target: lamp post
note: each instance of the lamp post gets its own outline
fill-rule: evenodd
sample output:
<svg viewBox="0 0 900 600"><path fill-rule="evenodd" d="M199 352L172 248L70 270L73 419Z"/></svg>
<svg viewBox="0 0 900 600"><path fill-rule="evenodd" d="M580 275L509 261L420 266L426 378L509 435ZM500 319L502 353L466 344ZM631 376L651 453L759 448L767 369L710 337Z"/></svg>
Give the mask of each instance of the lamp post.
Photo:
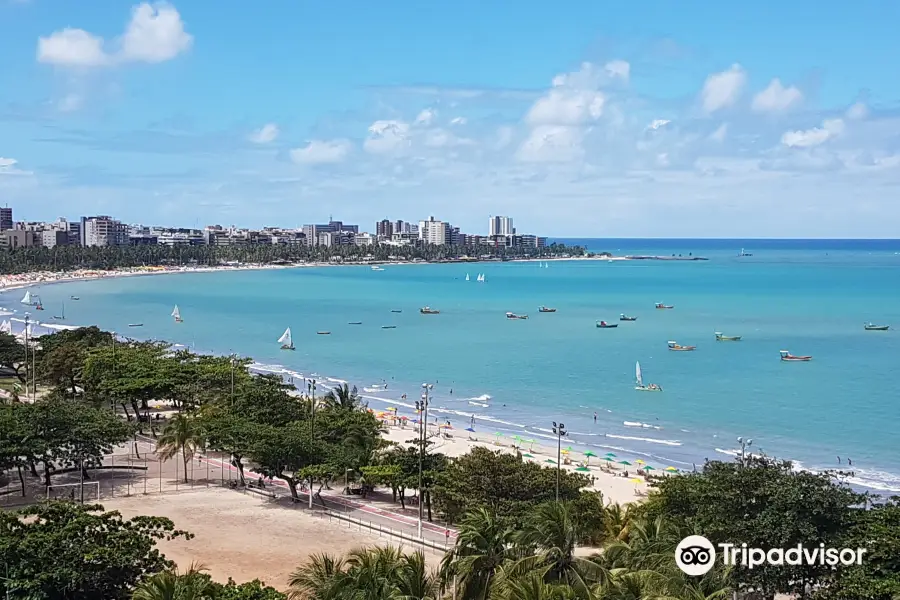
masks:
<svg viewBox="0 0 900 600"><path fill-rule="evenodd" d="M231 376L231 380L230 399L232 408L233 408L234 398L234 383L235 377L236 357L234 353L230 354Z"/></svg>
<svg viewBox="0 0 900 600"><path fill-rule="evenodd" d="M416 402L416 407L420 414L419 422L420 428L420 445L418 477L418 487L419 495L417 532L420 539L423 537L423 484L423 465L425 449L425 443L427 435L427 421L429 393L433 388L432 384L422 383L423 392L421 396L421 400Z"/></svg>
<svg viewBox="0 0 900 600"><path fill-rule="evenodd" d="M317 383L315 379L307 380L307 388L310 399L310 440L311 448L314 440L315 416L316 401L315 399L316 385ZM312 475L309 476L308 506L311 511L313 507L313 493L312 489L313 485Z"/></svg>
<svg viewBox="0 0 900 600"><path fill-rule="evenodd" d="M30 398L30 394L28 378L29 373L28 362L29 333L29 321L30 313L25 311L24 316L24 327L25 367L26 371L25 384L25 393L26 399Z"/></svg>
<svg viewBox="0 0 900 600"><path fill-rule="evenodd" d="M557 463L556 484L556 501L559 502L559 489L560 481L561 459L561 438L567 434L564 423L557 424L554 420L553 425L553 433L557 435L558 445Z"/></svg>
<svg viewBox="0 0 900 600"><path fill-rule="evenodd" d="M739 436L736 441L741 445L741 467L745 466L745 458L746 448L752 446L753 440L749 439L745 440L744 438Z"/></svg>

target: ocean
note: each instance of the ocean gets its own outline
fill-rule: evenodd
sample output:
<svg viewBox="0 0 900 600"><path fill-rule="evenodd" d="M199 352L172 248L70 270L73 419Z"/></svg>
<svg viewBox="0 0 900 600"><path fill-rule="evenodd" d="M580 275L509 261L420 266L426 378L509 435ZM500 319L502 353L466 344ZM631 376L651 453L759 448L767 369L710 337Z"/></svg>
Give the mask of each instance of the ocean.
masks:
<svg viewBox="0 0 900 600"><path fill-rule="evenodd" d="M299 377L316 375L319 393L343 381L356 385L374 409L395 405L408 415L424 381L435 384L429 413L464 430L473 415L478 434L518 436L553 445L552 422L564 422L569 433L563 444L629 460L641 458L657 468L690 469L708 459L727 459L738 451L737 436L754 440L748 450L795 461L798 467L818 470L854 464L851 485L884 493L900 492L900 461L896 442L900 311L900 240L562 240L617 254L704 256L709 261L550 261L545 269L537 262L385 266L383 272L356 266L177 274L46 285L32 289L45 303L44 322L65 308L66 325L96 325L129 337L163 339L202 351L253 357L261 368ZM635 361L641 362L645 382L662 385L662 394L634 390ZM20 289L0 295L0 306L21 312ZM614 329L596 329L597 319L617 323L620 312L639 317ZM291 326L296 352L281 351L276 339ZM815 357L808 363L781 363L779 350ZM695 352L667 352L668 340L698 346ZM866 321L897 326L886 332L863 331ZM715 342L715 331L744 337L740 342ZM185 322L176 325L169 314L177 303ZM506 320L506 311L530 315L528 320ZM442 311L439 315L418 314L425 304ZM672 310L654 310L656 301L674 305ZM556 307L557 313L537 313L540 305ZM741 247L753 256L738 257Z"/></svg>

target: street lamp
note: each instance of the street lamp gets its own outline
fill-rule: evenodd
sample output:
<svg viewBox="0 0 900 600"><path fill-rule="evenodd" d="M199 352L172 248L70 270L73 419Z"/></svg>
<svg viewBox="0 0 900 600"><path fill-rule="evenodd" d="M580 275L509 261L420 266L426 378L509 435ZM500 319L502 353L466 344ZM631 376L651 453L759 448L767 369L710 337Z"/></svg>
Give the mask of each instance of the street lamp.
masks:
<svg viewBox="0 0 900 600"><path fill-rule="evenodd" d="M556 501L559 502L560 468L561 470L561 438L567 435L564 422L558 424L554 420L553 424L553 433L557 435L558 445L557 463L556 486Z"/></svg>
<svg viewBox="0 0 900 600"><path fill-rule="evenodd" d="M315 416L316 403L315 398L316 385L317 383L315 379L307 379L307 388L310 399L310 440L311 448L314 440ZM313 485L312 475L309 476L308 506L311 511L313 507L313 493L312 489Z"/></svg>
<svg viewBox="0 0 900 600"><path fill-rule="evenodd" d="M234 397L234 383L235 377L236 357L233 352L230 357L231 371L231 388L230 395L231 405L233 409Z"/></svg>
<svg viewBox="0 0 900 600"><path fill-rule="evenodd" d="M433 388L432 384L422 383L423 392L420 401L416 401L415 405L420 415L419 421L420 429L420 446L419 461L418 484L419 498L417 532L420 539L423 537L423 492L422 488L423 478L423 465L425 449L425 443L427 435L427 426L429 393Z"/></svg>
<svg viewBox="0 0 900 600"><path fill-rule="evenodd" d="M30 313L25 311L24 316L24 327L25 367L26 371L25 386L25 393L26 399L30 398L30 394L28 378L29 373L28 364L28 353L30 329L29 321Z"/></svg>
<svg viewBox="0 0 900 600"><path fill-rule="evenodd" d="M745 456L746 448L752 446L753 440L749 439L745 440L744 438L739 436L736 441L741 445L741 467L745 466Z"/></svg>

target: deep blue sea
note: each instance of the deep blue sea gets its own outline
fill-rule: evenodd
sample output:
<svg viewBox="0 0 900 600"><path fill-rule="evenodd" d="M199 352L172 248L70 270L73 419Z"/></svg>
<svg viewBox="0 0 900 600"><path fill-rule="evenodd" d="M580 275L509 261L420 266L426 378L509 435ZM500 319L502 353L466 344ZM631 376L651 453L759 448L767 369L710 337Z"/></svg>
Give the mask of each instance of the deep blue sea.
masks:
<svg viewBox="0 0 900 600"><path fill-rule="evenodd" d="M550 261L546 269L533 262L462 265L398 265L376 272L367 267L331 267L167 275L47 285L32 290L44 300L46 320L65 306L66 324L95 325L132 337L165 339L203 351L246 354L268 368L316 378L328 386L344 380L357 385L375 408L393 403L408 413L423 381L435 383L431 411L462 429L475 414L477 431L551 441L551 421L565 422L573 446L679 468L735 453L737 436L754 439L752 448L811 469L838 468L837 457L853 459L852 484L881 491L900 491L900 456L897 452L900 335L900 240L577 240L591 250L627 254L705 256L709 261ZM646 381L662 385L664 392L651 394L634 391L634 366L640 360ZM276 341L287 326L292 327L296 352L281 351ZM20 311L21 290L0 294L0 305ZM620 312L639 317L614 329L596 329L598 319L617 323ZM808 363L779 362L781 349L815 357ZM667 352L668 340L698 346L695 352ZM744 336L741 342L715 342L714 331ZM866 320L893 326L888 332L863 331ZM185 321L177 325L169 315L177 302ZM420 315L418 309L426 304L441 311L441 315ZM505 311L528 314L529 320L506 320ZM538 314L539 305L555 306L557 313ZM656 301L674 305L674 310L654 310ZM388 384L387 391L373 391L381 381ZM486 283L475 282L478 273L486 274ZM754 255L739 259L740 248Z"/></svg>

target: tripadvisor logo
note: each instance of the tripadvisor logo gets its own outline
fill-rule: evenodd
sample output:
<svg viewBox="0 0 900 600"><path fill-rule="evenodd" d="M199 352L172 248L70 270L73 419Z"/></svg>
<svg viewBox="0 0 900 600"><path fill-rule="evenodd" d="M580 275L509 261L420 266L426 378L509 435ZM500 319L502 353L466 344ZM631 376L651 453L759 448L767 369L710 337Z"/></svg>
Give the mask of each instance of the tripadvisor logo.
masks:
<svg viewBox="0 0 900 600"><path fill-rule="evenodd" d="M749 547L745 544L719 543L718 547L721 552L722 562L726 565L739 565L750 569L765 565L779 566L788 565L817 565L838 566L861 565L863 556L867 550L863 548L826 548L824 544L809 548L805 547L801 544L787 549L779 548L765 549ZM697 535L685 537L675 549L675 560L678 567L687 575L698 576L706 574L714 565L716 554L716 548L707 538Z"/></svg>

